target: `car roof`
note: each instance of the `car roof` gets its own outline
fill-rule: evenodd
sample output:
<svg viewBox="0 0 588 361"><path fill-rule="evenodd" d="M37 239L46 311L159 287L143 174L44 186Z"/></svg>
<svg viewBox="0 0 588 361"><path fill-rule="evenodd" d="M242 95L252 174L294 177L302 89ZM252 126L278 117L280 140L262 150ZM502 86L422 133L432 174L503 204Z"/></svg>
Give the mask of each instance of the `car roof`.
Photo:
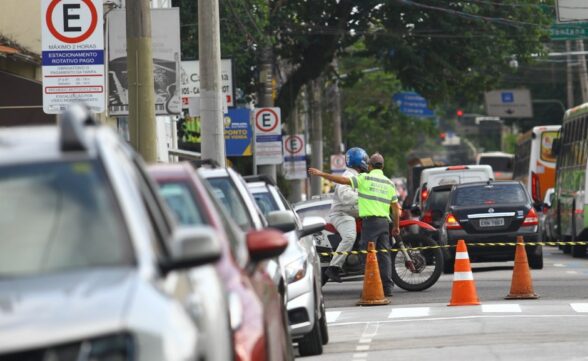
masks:
<svg viewBox="0 0 588 361"><path fill-rule="evenodd" d="M455 189L461 188L474 187L490 185L513 185L522 186L522 184L518 181L492 181L488 182L479 182L465 183L454 185Z"/></svg>
<svg viewBox="0 0 588 361"><path fill-rule="evenodd" d="M191 176L190 172L192 168L190 164L185 162L175 163L171 164L167 163L162 164L162 163L147 166L148 173L154 178L158 180L171 179L185 179Z"/></svg>
<svg viewBox="0 0 588 361"><path fill-rule="evenodd" d="M322 198L320 199L313 199L300 202L293 204L292 207L296 210L298 210L313 207L326 205L330 205L333 201L333 199L331 198Z"/></svg>

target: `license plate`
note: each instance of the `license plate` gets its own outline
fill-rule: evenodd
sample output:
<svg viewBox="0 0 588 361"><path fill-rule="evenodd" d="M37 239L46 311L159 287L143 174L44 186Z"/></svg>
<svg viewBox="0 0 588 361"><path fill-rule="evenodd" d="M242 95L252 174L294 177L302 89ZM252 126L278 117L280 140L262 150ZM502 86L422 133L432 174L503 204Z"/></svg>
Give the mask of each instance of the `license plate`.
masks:
<svg viewBox="0 0 588 361"><path fill-rule="evenodd" d="M487 219L480 219L479 223L480 227L495 227L504 226L505 222L504 223L504 218L489 218Z"/></svg>

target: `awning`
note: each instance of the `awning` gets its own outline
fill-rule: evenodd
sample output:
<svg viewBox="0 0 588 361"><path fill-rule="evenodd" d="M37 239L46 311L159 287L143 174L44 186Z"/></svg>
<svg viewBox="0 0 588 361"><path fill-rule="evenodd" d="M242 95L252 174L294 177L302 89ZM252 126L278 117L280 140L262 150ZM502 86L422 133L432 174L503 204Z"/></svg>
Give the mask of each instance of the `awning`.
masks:
<svg viewBox="0 0 588 361"><path fill-rule="evenodd" d="M0 127L11 126L49 124L55 124L56 120L55 115L48 115L43 112L42 105L42 83L10 73L0 71Z"/></svg>

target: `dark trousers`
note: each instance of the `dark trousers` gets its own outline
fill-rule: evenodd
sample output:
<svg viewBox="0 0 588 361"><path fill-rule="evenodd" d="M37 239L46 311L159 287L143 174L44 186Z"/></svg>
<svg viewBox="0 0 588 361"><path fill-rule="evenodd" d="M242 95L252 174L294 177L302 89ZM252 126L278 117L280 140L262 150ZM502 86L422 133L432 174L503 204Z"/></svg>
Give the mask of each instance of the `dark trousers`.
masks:
<svg viewBox="0 0 588 361"><path fill-rule="evenodd" d="M376 246L376 249L390 249L391 247L389 232L389 221L385 218L370 217L362 219L361 240L361 249L366 251L368 242L374 242ZM391 275L392 271L392 264L391 257L389 252L378 252L377 255L380 275L385 294L391 292L393 287L393 283Z"/></svg>

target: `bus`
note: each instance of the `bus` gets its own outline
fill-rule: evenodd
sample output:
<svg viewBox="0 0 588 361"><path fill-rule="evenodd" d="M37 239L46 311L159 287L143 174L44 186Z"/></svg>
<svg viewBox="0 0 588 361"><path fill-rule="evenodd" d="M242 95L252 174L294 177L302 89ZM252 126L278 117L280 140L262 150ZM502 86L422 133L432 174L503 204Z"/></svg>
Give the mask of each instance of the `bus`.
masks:
<svg viewBox="0 0 588 361"><path fill-rule="evenodd" d="M553 151L557 155L556 172L555 198L552 206L555 212L555 221L554 230L557 236L566 241L588 241L588 218L583 217L587 206L585 199L587 162L588 156L588 103L583 105L567 110L564 116L559 138L553 144ZM564 252L571 252L574 257L581 257L585 255L587 246L564 246Z"/></svg>
<svg viewBox="0 0 588 361"><path fill-rule="evenodd" d="M558 125L536 126L520 136L517 141L515 156L514 179L519 181L524 184L536 203L543 200L548 189L554 187L555 183L556 158L552 153L552 147L554 140L558 138L558 134L561 127Z"/></svg>
<svg viewBox="0 0 588 361"><path fill-rule="evenodd" d="M477 158L476 164L481 165L489 165L492 167L494 174L494 180L512 180L513 174L514 162L514 155L512 154L501 152L487 152L485 153L478 153Z"/></svg>

